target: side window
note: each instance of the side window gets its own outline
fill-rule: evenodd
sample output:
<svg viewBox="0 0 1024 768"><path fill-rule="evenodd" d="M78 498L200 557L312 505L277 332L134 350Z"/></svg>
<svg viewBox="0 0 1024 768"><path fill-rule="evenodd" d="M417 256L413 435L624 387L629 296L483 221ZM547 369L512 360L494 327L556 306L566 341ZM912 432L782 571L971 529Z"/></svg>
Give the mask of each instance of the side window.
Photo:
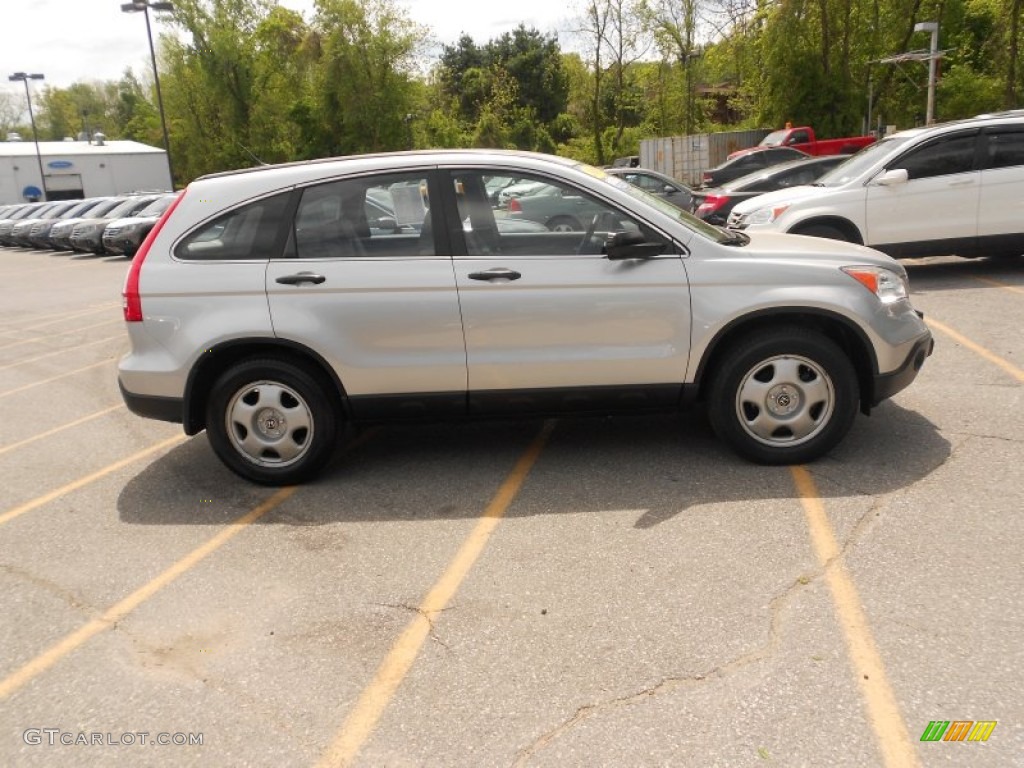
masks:
<svg viewBox="0 0 1024 768"><path fill-rule="evenodd" d="M796 131L791 134L791 137L787 144L794 144L805 143L809 142L809 134L805 131Z"/></svg>
<svg viewBox="0 0 1024 768"><path fill-rule="evenodd" d="M504 207L493 205L487 193L487 184L493 182L497 174L469 170L452 172L458 209L467 256L484 256L498 254L527 256L594 255L603 253L607 237L617 232L631 233L639 241L663 244L667 253L670 249L669 242L649 227L623 212L596 199L576 188L557 182L538 178L525 180L537 184L532 193L509 199Z"/></svg>
<svg viewBox="0 0 1024 768"><path fill-rule="evenodd" d="M994 169L1024 165L1024 131L995 131L987 133L987 167Z"/></svg>
<svg viewBox="0 0 1024 768"><path fill-rule="evenodd" d="M290 191L253 202L233 210L205 224L185 237L175 248L174 255L181 260L267 260L278 255L275 251L279 246L284 216L288 206Z"/></svg>
<svg viewBox="0 0 1024 768"><path fill-rule="evenodd" d="M890 165L889 169L906 169L911 180L973 171L977 134L971 134L943 138L911 151Z"/></svg>
<svg viewBox="0 0 1024 768"><path fill-rule="evenodd" d="M428 182L424 175L393 175L360 177L321 184L304 189L294 220L294 255L301 259L324 259L352 257L434 255L436 251L429 219Z"/></svg>

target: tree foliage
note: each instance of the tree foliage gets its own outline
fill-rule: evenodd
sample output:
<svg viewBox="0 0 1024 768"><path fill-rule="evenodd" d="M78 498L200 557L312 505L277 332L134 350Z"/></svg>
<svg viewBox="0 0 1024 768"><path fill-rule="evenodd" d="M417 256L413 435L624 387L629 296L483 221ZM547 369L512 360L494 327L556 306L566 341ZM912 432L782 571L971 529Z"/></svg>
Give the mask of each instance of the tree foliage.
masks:
<svg viewBox="0 0 1024 768"><path fill-rule="evenodd" d="M576 18L564 32L574 50L564 51L558 37L521 25L486 42L465 35L430 62L430 30L413 23L399 0L316 0L309 18L272 0L175 0L170 33L160 37L159 68L178 184L200 174L268 162L417 147L487 146L556 152L596 163L638 152L640 139L736 127L778 127L787 121L811 124L822 137L858 133L868 122L906 127L924 122L927 66L920 61L891 62L893 55L927 48L929 35L913 30L918 21L939 21L942 55L935 113L942 120L1021 105L1024 74L1020 37L1022 0L576 0ZM33 99L41 139L58 140L85 131L157 145L163 141L154 83L127 70L119 81L78 83L66 88L43 87ZM27 130L21 94L0 92L0 131Z"/></svg>

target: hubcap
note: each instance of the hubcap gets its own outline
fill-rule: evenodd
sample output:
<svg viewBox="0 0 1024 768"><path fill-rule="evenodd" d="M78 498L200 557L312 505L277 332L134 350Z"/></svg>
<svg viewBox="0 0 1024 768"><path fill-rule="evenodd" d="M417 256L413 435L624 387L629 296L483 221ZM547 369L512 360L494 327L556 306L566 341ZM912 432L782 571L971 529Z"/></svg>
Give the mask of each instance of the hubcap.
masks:
<svg viewBox="0 0 1024 768"><path fill-rule="evenodd" d="M835 409L835 389L830 377L820 365L809 359L797 356L781 355L769 358L753 366L741 380L736 397L736 413L739 423L750 436L762 444L773 446L791 446L806 442L821 432L829 422Z"/></svg>
<svg viewBox="0 0 1024 768"><path fill-rule="evenodd" d="M313 422L311 410L299 393L289 386L273 381L258 381L239 389L229 400L225 415L226 431L235 449L248 461L263 467L284 467L299 462L308 451L313 438Z"/></svg>

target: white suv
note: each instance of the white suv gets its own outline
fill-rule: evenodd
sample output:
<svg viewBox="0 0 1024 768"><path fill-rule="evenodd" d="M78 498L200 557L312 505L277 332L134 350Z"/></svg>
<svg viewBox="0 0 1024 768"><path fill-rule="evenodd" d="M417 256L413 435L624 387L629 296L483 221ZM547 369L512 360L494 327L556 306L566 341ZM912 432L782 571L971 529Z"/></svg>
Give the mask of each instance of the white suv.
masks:
<svg viewBox="0 0 1024 768"><path fill-rule="evenodd" d="M129 408L140 415L183 423L188 435L205 429L216 453L235 473L264 484L294 483L311 477L329 461L341 424L400 419L431 419L672 409L703 399L717 433L743 456L765 463L807 462L834 447L857 415L910 384L932 349L931 335L909 303L905 269L884 254L844 243L767 234L753 238L712 227L660 199L596 168L547 155L490 151L442 151L390 154L300 163L207 176L192 183L154 227L133 260L124 286L124 311L132 349L119 363L119 384ZM593 211L584 231L549 230L494 208L488 193L504 176L557 186L556 203Z"/></svg>
<svg viewBox="0 0 1024 768"><path fill-rule="evenodd" d="M996 256L1024 254L1024 219L1020 208L1024 195L1024 112L997 114L896 133L867 147L810 186L790 188L762 195L737 205L730 216L728 226L745 231L768 230L833 238L868 245L896 257L943 255Z"/></svg>

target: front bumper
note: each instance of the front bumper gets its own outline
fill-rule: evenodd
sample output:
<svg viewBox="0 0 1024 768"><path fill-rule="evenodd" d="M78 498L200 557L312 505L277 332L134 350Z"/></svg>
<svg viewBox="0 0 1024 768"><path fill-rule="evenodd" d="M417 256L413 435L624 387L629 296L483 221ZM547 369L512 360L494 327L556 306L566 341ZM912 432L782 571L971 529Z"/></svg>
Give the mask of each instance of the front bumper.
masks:
<svg viewBox="0 0 1024 768"><path fill-rule="evenodd" d="M917 376L925 361L932 353L934 349L934 340L930 332L913 346L902 365L895 370L884 374L876 374L873 378L872 386L871 407L876 406L882 401L891 397L909 386Z"/></svg>

